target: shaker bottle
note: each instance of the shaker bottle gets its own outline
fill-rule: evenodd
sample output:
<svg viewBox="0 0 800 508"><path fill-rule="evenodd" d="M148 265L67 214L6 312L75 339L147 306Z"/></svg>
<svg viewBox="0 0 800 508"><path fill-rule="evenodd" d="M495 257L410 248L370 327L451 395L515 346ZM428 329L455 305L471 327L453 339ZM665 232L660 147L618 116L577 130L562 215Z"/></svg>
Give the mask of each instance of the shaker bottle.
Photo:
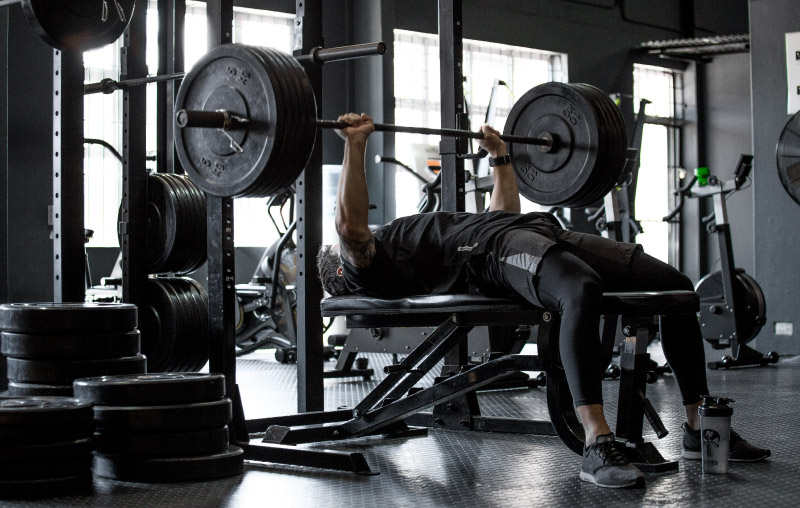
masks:
<svg viewBox="0 0 800 508"><path fill-rule="evenodd" d="M729 405L733 400L720 397L715 397L704 395L702 399L702 403L698 410L701 422L701 445L702 469L703 473L718 474L727 473L729 464L729 452L732 409Z"/></svg>

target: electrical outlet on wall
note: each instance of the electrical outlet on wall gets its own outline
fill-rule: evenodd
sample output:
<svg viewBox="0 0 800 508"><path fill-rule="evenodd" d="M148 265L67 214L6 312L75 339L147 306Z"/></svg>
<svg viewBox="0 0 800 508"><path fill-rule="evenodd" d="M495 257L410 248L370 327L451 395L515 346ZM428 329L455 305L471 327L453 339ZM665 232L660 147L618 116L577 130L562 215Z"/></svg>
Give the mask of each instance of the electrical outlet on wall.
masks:
<svg viewBox="0 0 800 508"><path fill-rule="evenodd" d="M800 111L800 32L785 33L786 48L787 86L788 96L787 108L790 115Z"/></svg>
<svg viewBox="0 0 800 508"><path fill-rule="evenodd" d="M775 335L784 335L789 336L793 335L793 322L774 322L774 331Z"/></svg>

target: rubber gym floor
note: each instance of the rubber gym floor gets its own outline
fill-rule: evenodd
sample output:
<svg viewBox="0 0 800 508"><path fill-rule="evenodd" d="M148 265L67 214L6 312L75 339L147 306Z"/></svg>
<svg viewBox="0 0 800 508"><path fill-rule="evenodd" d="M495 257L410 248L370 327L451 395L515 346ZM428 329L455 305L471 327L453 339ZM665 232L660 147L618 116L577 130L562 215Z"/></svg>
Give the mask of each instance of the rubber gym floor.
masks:
<svg viewBox="0 0 800 508"><path fill-rule="evenodd" d="M779 363L760 368L707 371L712 392L735 399L733 427L746 438L772 449L772 456L761 464L732 464L729 475L703 475L700 462L680 460L678 472L646 475L647 486L643 489L602 489L578 479L580 459L556 437L431 430L426 437L387 439L376 437L303 446L363 453L376 475L368 476L301 467L247 462L243 476L199 483L157 484L122 482L95 477L92 494L45 499L1 501L0 506L197 507L411 507L670 506L681 507L726 506L797 506L800 498L800 438L800 412L797 407L797 393L800 388L800 358L782 358ZM238 359L238 379L247 419L296 413L296 367L275 362L273 352L265 349ZM647 394L671 433L659 441L645 422L645 434L669 460L680 457L683 415L675 379L668 374L647 387ZM478 394L484 416L548 418L543 389L489 391ZM369 382L357 378L325 380L326 410L355 405L380 379L379 375ZM607 413L613 429L618 381L606 380L604 386ZM389 354L366 355L377 372L392 359ZM706 357L717 359L716 351Z"/></svg>

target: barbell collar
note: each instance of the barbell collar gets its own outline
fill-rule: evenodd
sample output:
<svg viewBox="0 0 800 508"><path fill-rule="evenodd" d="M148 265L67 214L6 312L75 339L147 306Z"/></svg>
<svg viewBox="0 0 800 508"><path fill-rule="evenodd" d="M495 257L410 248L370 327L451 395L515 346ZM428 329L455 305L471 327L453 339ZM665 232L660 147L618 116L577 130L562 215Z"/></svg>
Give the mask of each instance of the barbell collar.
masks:
<svg viewBox="0 0 800 508"><path fill-rule="evenodd" d="M311 49L309 54L296 57L296 60L301 63L309 63L319 65L332 61L338 61L377 55L384 55L387 50L385 43L381 42L375 42L331 48L316 47Z"/></svg>
<svg viewBox="0 0 800 508"><path fill-rule="evenodd" d="M232 130L243 127L249 120L232 115L227 110L207 111L187 110L181 109L176 114L176 122L179 128L207 128L220 129L226 131Z"/></svg>

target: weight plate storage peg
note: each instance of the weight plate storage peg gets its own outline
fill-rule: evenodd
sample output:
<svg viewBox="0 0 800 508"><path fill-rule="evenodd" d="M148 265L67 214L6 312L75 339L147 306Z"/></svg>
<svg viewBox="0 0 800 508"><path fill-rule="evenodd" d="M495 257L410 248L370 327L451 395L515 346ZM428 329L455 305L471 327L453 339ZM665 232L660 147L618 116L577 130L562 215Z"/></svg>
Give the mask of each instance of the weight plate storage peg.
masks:
<svg viewBox="0 0 800 508"><path fill-rule="evenodd" d="M129 332L137 327L137 308L134 304L93 302L69 303L48 303L13 303L0 305L0 330L12 332L29 333L40 333L54 332L58 333L79 332Z"/></svg>

